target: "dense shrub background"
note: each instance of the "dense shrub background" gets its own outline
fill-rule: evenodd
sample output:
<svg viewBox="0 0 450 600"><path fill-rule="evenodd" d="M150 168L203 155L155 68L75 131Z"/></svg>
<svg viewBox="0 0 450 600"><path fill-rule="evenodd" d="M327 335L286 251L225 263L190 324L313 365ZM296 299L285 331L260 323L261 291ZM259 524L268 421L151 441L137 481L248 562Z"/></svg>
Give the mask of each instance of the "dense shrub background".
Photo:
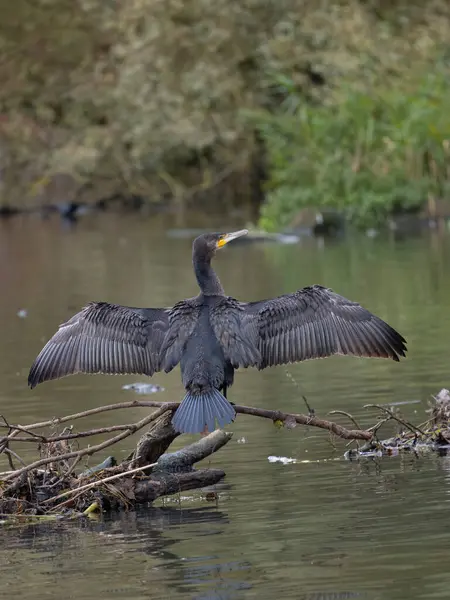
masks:
<svg viewBox="0 0 450 600"><path fill-rule="evenodd" d="M19 204L34 199L56 173L67 173L79 185L87 181L109 189L143 194L152 199L195 197L196 191L212 190L210 202L223 202L222 194L216 193L216 184L229 185L244 203L252 180L248 176L257 148L254 131L259 130L268 148L269 198L262 222L276 227L307 202L330 204L342 189L340 202L352 207L364 188L369 190L365 202L373 206L383 203L388 189L389 203L422 201L424 194L444 192L445 182L441 158L447 151L443 116L437 118L447 99L447 62L450 25L450 4L444 1L273 0L19 0L13 3L0 0L0 156L2 199ZM369 162L379 182L376 186L371 180ZM349 213L366 218L360 206ZM386 163L393 166L384 182ZM330 173L320 185L323 169ZM359 167L348 170L349 159ZM417 186L409 180L413 171Z"/></svg>
<svg viewBox="0 0 450 600"><path fill-rule="evenodd" d="M408 86L386 88L382 83L371 91L349 91L335 107L312 107L298 102L298 107L292 112L274 116L260 113L255 119L266 142L269 152L271 168L268 199L262 209L261 224L265 229L274 229L291 224L299 210L306 207L331 208L340 211L350 220L360 226L380 225L391 215L420 208L425 203L432 204L438 198L447 197L450 190L450 113L447 108L450 102L450 73L447 68L441 68L432 74L422 73L420 79Z"/></svg>

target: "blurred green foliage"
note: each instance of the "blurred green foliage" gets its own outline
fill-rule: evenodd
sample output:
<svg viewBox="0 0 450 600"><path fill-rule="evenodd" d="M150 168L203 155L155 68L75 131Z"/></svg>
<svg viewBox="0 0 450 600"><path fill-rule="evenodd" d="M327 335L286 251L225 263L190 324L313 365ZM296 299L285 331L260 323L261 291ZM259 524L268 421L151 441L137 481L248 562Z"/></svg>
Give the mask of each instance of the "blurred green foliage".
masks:
<svg viewBox="0 0 450 600"><path fill-rule="evenodd" d="M450 183L450 69L441 67L431 74L423 72L417 81L401 88L377 86L371 91L345 90L342 100L333 107L316 107L305 104L293 92L289 97L290 103L296 107L292 112L286 110L283 114L256 113L252 115L266 141L271 169L268 199L262 209L261 226L269 230L290 225L300 209L307 207L330 208L340 210L350 220L360 226L381 225L389 215L420 208L427 200L448 196Z"/></svg>
<svg viewBox="0 0 450 600"><path fill-rule="evenodd" d="M312 107L337 109L350 88L353 100L343 103L343 112L357 101L357 91L370 95L381 80L386 91L408 81L417 70L433 67L432 56L449 41L450 4L443 0L366 0L276 0L125 0L20 0L0 3L0 158L2 194L17 204L35 195L55 173L68 173L78 181L108 182L114 189L159 198L181 198L212 189L208 201L221 202L227 185L233 186L233 193L246 198L252 183L249 173L259 147L254 139L255 122L241 116L242 109L252 113L263 110L282 116L275 137L281 141L286 115L304 119L311 133L326 129L314 122L325 118L325 111L314 115ZM282 170L275 167L273 183Z"/></svg>

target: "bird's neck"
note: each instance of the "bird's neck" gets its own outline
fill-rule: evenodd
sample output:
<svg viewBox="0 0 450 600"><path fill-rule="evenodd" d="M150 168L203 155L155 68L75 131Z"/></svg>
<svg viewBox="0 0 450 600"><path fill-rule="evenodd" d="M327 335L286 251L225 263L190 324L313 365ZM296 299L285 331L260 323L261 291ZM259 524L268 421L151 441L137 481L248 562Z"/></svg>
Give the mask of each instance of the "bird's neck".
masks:
<svg viewBox="0 0 450 600"><path fill-rule="evenodd" d="M204 260L206 261L194 262L194 269L198 284L201 290L204 295L224 295L224 291L219 279L212 267L209 260Z"/></svg>

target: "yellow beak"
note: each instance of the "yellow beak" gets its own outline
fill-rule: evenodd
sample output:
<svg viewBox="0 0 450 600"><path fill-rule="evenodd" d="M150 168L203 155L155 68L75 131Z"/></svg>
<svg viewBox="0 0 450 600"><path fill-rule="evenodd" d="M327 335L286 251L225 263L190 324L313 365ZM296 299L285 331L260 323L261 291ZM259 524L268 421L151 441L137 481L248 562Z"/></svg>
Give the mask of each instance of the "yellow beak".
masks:
<svg viewBox="0 0 450 600"><path fill-rule="evenodd" d="M221 239L217 242L217 247L220 248L224 247L226 244L235 239L242 236L246 235L249 231L245 229L234 232L225 234L224 234Z"/></svg>

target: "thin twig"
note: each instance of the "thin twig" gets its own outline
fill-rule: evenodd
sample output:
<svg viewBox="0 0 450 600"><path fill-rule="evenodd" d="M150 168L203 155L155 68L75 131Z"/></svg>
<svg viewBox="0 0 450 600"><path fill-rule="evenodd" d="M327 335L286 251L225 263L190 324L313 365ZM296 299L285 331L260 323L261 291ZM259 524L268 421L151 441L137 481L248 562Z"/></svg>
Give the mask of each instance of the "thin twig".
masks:
<svg viewBox="0 0 450 600"><path fill-rule="evenodd" d="M372 432L373 436L377 436L376 435L381 426L392 419L391 416L389 416L379 420L374 426L371 426L368 430Z"/></svg>
<svg viewBox="0 0 450 600"><path fill-rule="evenodd" d="M23 466L26 466L26 464L20 456L15 452L8 447L5 447L4 451L7 455L10 460L13 455ZM14 470L15 468L11 459L10 461L10 465Z"/></svg>
<svg viewBox="0 0 450 600"><path fill-rule="evenodd" d="M168 408L165 410L174 410L179 406L179 402L167 402L141 401L136 400L132 401L108 405L76 413L62 417L56 417L50 420L32 424L27 426L15 425L10 425L11 428L17 428L27 432L30 430L52 426L64 423L70 421L109 411L137 407L142 407L146 408L151 407L156 407L158 408L164 405Z"/></svg>
<svg viewBox="0 0 450 600"><path fill-rule="evenodd" d="M5 477L3 481L7 481L24 473L41 466L54 462L58 462L72 458L91 455L112 445L122 440L131 435L157 418L162 414L168 410L168 404L162 404L158 410L152 413L132 426L132 428L113 437L97 445L86 448L82 450L74 451L63 454L59 456L53 456L41 459Z"/></svg>
<svg viewBox="0 0 450 600"><path fill-rule="evenodd" d="M18 434L19 432L23 432L27 433L31 436L35 437L39 442L46 437L28 430L34 426L32 425L28 426L14 425L6 425L0 423L0 428L8 428L11 430L11 434ZM10 436L0 436L0 442L3 442L5 440L10 439Z"/></svg>
<svg viewBox="0 0 450 600"><path fill-rule="evenodd" d="M64 472L64 477L67 478L74 470L76 466L80 461L82 457L80 456L76 456L72 463L72 464L69 468L65 474Z"/></svg>
<svg viewBox="0 0 450 600"><path fill-rule="evenodd" d="M408 422L396 416L391 410L384 406L376 404L368 404L363 407L366 408L376 408L388 414L391 418L395 420L414 433L418 433L422 435L426 435L424 431Z"/></svg>
<svg viewBox="0 0 450 600"><path fill-rule="evenodd" d="M81 432L57 435L48 437L42 436L38 436L30 431L29 433L34 437L16 436L10 435L8 436L0 437L0 443L12 440L19 442L27 442L42 443L46 444L58 441L68 440L81 438L108 433L130 429L135 425L132 424L127 424L123 425L117 425L99 428Z"/></svg>
<svg viewBox="0 0 450 600"><path fill-rule="evenodd" d="M6 444L4 444L2 448L2 452L6 453L9 466L10 466L10 468L15 470L16 468L12 459L12 451L9 449L8 444L7 442Z"/></svg>
<svg viewBox="0 0 450 600"><path fill-rule="evenodd" d="M328 414L333 415L337 414L345 416L359 429L361 429L359 424L355 418L351 414L346 411L340 410L333 410L328 412ZM355 441L357 450L359 450L360 446L357 440L355 439L351 439L346 445L345 447L347 448L352 444L353 444Z"/></svg>
<svg viewBox="0 0 450 600"><path fill-rule="evenodd" d="M0 446L0 454L4 452L8 449L9 446L8 441L4 441ZM12 460L11 454L7 453L7 459L9 464L12 469L15 469L15 466ZM9 435L12 431L7 420L3 415L0 415L0 418L2 418L5 424L5 425L9 430Z"/></svg>
<svg viewBox="0 0 450 600"><path fill-rule="evenodd" d="M83 490L76 495L67 499L65 502L63 502L52 508L51 508L49 512L53 512L57 510L59 510L65 506L74 502L81 496L83 495ZM55 498L52 498L48 500L52 500Z"/></svg>
<svg viewBox="0 0 450 600"><path fill-rule="evenodd" d="M333 410L328 412L328 414L333 415L337 414L345 416L351 420L358 430L362 430L359 424L355 418L349 413L345 411L341 410Z"/></svg>
<svg viewBox="0 0 450 600"><path fill-rule="evenodd" d="M315 411L310 405L304 393L303 392L301 387L297 380L293 377L292 373L286 368L284 369L285 373L285 374L294 386L298 389L305 404L307 408L308 412L310 416L315 415Z"/></svg>

